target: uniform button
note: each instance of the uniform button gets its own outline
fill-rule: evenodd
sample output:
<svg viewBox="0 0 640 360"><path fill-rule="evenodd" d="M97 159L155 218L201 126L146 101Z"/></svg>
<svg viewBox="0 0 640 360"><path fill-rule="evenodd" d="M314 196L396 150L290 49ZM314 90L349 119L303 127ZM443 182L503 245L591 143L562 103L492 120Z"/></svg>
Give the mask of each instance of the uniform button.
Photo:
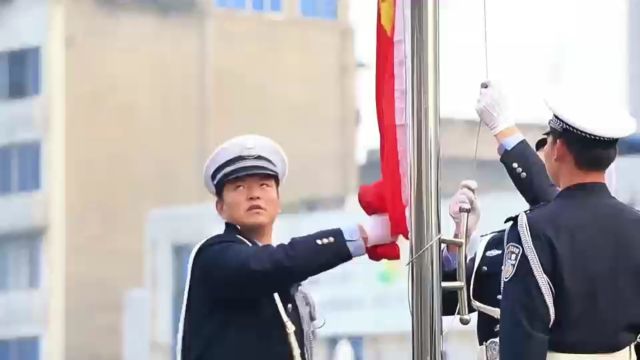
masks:
<svg viewBox="0 0 640 360"><path fill-rule="evenodd" d="M494 331L497 332L499 331L499 324L494 327Z"/></svg>
<svg viewBox="0 0 640 360"><path fill-rule="evenodd" d="M515 161L512 165L512 167L515 168L513 169L518 168L518 163L515 163Z"/></svg>
<svg viewBox="0 0 640 360"><path fill-rule="evenodd" d="M488 270L489 269L485 266L482 266L481 271L483 272L487 272Z"/></svg>
<svg viewBox="0 0 640 360"><path fill-rule="evenodd" d="M316 239L316 243L319 245L323 244L322 243L322 240L318 239L317 241Z"/></svg>
<svg viewBox="0 0 640 360"><path fill-rule="evenodd" d="M322 240L323 244L328 244L329 243L329 239L325 238L323 239Z"/></svg>
<svg viewBox="0 0 640 360"><path fill-rule="evenodd" d="M523 169L522 171L522 168L517 168L516 171L518 174L522 173Z"/></svg>
<svg viewBox="0 0 640 360"><path fill-rule="evenodd" d="M330 237L328 238L330 243L332 243L336 240L332 237Z"/></svg>
<svg viewBox="0 0 640 360"><path fill-rule="evenodd" d="M292 312L292 305L290 302L287 306L287 310L288 312Z"/></svg>
<svg viewBox="0 0 640 360"><path fill-rule="evenodd" d="M524 178L522 179L526 178L527 175L526 172L523 172L520 174L521 178Z"/></svg>
<svg viewBox="0 0 640 360"><path fill-rule="evenodd" d="M497 295L496 299L497 298L499 300L503 299L502 298L502 296L501 295Z"/></svg>

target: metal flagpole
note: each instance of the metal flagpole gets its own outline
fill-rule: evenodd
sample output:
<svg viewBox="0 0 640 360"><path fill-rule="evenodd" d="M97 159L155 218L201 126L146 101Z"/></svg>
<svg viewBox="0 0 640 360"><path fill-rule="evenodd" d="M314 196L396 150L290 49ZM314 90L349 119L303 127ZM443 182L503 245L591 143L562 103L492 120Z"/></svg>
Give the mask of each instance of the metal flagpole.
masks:
<svg viewBox="0 0 640 360"><path fill-rule="evenodd" d="M411 256L414 261L411 268L412 290L412 338L413 360L440 360L442 356L442 319L439 241L435 241L440 235L439 214L439 185L438 181L439 167L439 104L438 91L439 87L438 70L438 0L411 1L411 77L412 83L411 154ZM429 247L422 255L414 255Z"/></svg>

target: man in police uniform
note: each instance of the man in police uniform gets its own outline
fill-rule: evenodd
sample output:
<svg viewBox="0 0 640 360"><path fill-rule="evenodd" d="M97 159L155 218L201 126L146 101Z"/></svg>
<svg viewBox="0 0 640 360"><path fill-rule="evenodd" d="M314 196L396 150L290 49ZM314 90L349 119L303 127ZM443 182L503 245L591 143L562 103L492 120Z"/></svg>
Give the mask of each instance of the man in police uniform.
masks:
<svg viewBox="0 0 640 360"><path fill-rule="evenodd" d="M562 98L550 98L547 103L553 114L549 124L548 142L545 148L545 165L553 181L561 190L552 202L521 215L508 233L504 259L503 279L504 285L500 313L500 358L504 360L571 359L631 359L634 344L640 333L640 242L637 237L640 226L640 213L615 199L605 185L605 172L616 156L618 139L632 134L636 129L636 121L625 112L616 111L614 107L600 107L600 102L566 96Z"/></svg>
<svg viewBox="0 0 640 360"><path fill-rule="evenodd" d="M485 81L482 85L476 109L481 121L494 135L499 145L500 160L517 189L532 208L553 199L558 190L549 178L541 158L547 137L537 140L535 152L505 110L505 103L500 91L495 85ZM500 310L502 261L505 241L505 229L483 236L475 255L468 260L467 283L469 287L471 310L478 310L477 329L477 336L480 347L479 359L497 359ZM456 234L459 230L461 216L459 210L462 204L471 208L469 219L469 232L473 233L479 221L479 207L476 196L477 182L468 180L462 182L459 189L450 202L449 213L456 226ZM448 280L455 280L456 254L446 252L443 256L443 279ZM443 311L445 315L453 315L458 307L457 295L454 291L443 295Z"/></svg>
<svg viewBox="0 0 640 360"><path fill-rule="evenodd" d="M205 165L204 180L206 187L216 198L216 209L226 223L224 232L202 242L192 251L179 328L177 357L183 360L291 360L311 360L310 344L312 315L302 307L313 307L298 291L300 283L310 277L335 267L365 253L367 245L391 241L390 237L384 233L378 219L363 227L355 224L342 228L330 229L292 239L289 243L271 246L273 225L280 208L279 186L287 174L287 159L279 145L267 138L255 135L245 135L227 141L214 152Z"/></svg>

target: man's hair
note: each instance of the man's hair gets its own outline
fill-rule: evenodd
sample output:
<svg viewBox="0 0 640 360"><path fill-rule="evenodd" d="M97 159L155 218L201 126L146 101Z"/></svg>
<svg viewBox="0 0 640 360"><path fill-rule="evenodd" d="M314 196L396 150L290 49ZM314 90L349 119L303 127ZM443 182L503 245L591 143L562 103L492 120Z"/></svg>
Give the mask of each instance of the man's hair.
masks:
<svg viewBox="0 0 640 360"><path fill-rule="evenodd" d="M617 155L617 140L606 140L587 138L567 130L561 132L555 129L550 129L550 135L553 142L557 142L558 139L562 139L566 146L569 152L573 156L577 169L584 171L605 171L613 162Z"/></svg>

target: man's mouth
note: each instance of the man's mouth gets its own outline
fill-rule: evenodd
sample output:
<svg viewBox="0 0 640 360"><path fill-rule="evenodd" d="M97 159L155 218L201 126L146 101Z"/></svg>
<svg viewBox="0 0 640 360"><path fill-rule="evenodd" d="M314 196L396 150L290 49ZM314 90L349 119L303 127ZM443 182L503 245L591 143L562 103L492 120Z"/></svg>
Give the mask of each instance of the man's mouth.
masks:
<svg viewBox="0 0 640 360"><path fill-rule="evenodd" d="M262 206L258 205L251 205L247 210L247 211L262 210L264 211L265 210Z"/></svg>

